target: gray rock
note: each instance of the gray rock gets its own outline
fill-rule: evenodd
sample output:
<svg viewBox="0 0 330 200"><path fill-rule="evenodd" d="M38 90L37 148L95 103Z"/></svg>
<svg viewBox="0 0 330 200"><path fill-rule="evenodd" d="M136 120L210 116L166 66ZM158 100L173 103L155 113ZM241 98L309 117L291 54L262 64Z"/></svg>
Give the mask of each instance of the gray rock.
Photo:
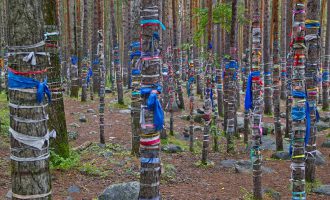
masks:
<svg viewBox="0 0 330 200"><path fill-rule="evenodd" d="M252 164L250 160L238 160L235 165L235 169L236 173L252 173ZM274 172L274 170L270 168L262 166L261 169L263 173L267 173L269 174Z"/></svg>
<svg viewBox="0 0 330 200"><path fill-rule="evenodd" d="M97 145L101 148L105 148L106 146L106 144L104 144L98 143Z"/></svg>
<svg viewBox="0 0 330 200"><path fill-rule="evenodd" d="M80 115L79 120L79 121L83 123L87 122L87 119L85 115Z"/></svg>
<svg viewBox="0 0 330 200"><path fill-rule="evenodd" d="M10 189L7 193L5 197L7 199L12 199L12 190Z"/></svg>
<svg viewBox="0 0 330 200"><path fill-rule="evenodd" d="M98 200L133 200L138 199L139 192L140 188L140 183L138 182L129 182L127 183L115 184L110 186L104 190L102 194L98 197Z"/></svg>
<svg viewBox="0 0 330 200"><path fill-rule="evenodd" d="M182 115L181 114L180 119L188 121L190 120L190 116L188 115Z"/></svg>
<svg viewBox="0 0 330 200"><path fill-rule="evenodd" d="M119 113L124 114L131 114L131 110L126 109L124 110L120 110Z"/></svg>
<svg viewBox="0 0 330 200"><path fill-rule="evenodd" d="M183 151L183 149L179 146L172 144L168 144L170 145L166 145L162 147L162 151L169 153L178 153Z"/></svg>
<svg viewBox="0 0 330 200"><path fill-rule="evenodd" d="M276 144L275 137L274 139L271 135L267 135L262 137L262 143L261 148L265 150L270 150L275 151L276 149ZM287 140L283 140L283 143L284 149L288 149L289 147L289 142Z"/></svg>
<svg viewBox="0 0 330 200"><path fill-rule="evenodd" d="M202 114L198 114L193 116L194 118L194 122L198 123L202 123L204 121L203 116Z"/></svg>
<svg viewBox="0 0 330 200"><path fill-rule="evenodd" d="M69 196L65 199L68 200L75 200L70 196Z"/></svg>
<svg viewBox="0 0 330 200"><path fill-rule="evenodd" d="M194 126L194 131L203 131L203 127L199 126Z"/></svg>
<svg viewBox="0 0 330 200"><path fill-rule="evenodd" d="M263 188L263 193L265 193L269 195L273 200L281 200L281 196L280 193L273 189L269 188L265 188L264 190Z"/></svg>
<svg viewBox="0 0 330 200"><path fill-rule="evenodd" d="M315 164L318 166L326 164L326 162L325 158L321 152L317 150L316 151L316 157Z"/></svg>
<svg viewBox="0 0 330 200"><path fill-rule="evenodd" d="M239 132L244 132L244 117L237 117L237 127Z"/></svg>
<svg viewBox="0 0 330 200"><path fill-rule="evenodd" d="M316 123L317 129L319 131L321 131L326 130L330 128L330 123L321 121L320 121Z"/></svg>
<svg viewBox="0 0 330 200"><path fill-rule="evenodd" d="M90 130L89 135L94 135L98 133L95 131L91 131Z"/></svg>
<svg viewBox="0 0 330 200"><path fill-rule="evenodd" d="M196 110L198 112L196 113L203 114L206 112L203 110L205 109L199 108Z"/></svg>
<svg viewBox="0 0 330 200"><path fill-rule="evenodd" d="M112 93L112 90L109 88L105 88L105 93L108 94Z"/></svg>
<svg viewBox="0 0 330 200"><path fill-rule="evenodd" d="M317 188L312 190L314 193L325 195L330 196L330 185L323 185Z"/></svg>
<svg viewBox="0 0 330 200"><path fill-rule="evenodd" d="M75 128L79 128L82 127L78 124L76 123L72 123L68 125L71 127Z"/></svg>
<svg viewBox="0 0 330 200"><path fill-rule="evenodd" d="M230 160L223 160L220 162L220 166L224 168L234 168L236 163L237 163L237 161L233 159L228 159Z"/></svg>
<svg viewBox="0 0 330 200"><path fill-rule="evenodd" d="M322 147L329 148L330 148L330 139L326 140L328 141L323 142Z"/></svg>
<svg viewBox="0 0 330 200"><path fill-rule="evenodd" d="M68 135L69 140L77 140L78 136L79 136L78 133L79 132L74 131L70 131L69 130Z"/></svg>
<svg viewBox="0 0 330 200"><path fill-rule="evenodd" d="M74 185L73 185L68 188L68 192L69 194L74 193L80 193L80 188L78 186Z"/></svg>
<svg viewBox="0 0 330 200"><path fill-rule="evenodd" d="M286 118L286 114L287 113L283 112L281 113L280 114L281 119L282 118Z"/></svg>
<svg viewBox="0 0 330 200"><path fill-rule="evenodd" d="M95 113L95 110L93 109L87 109L87 113Z"/></svg>
<svg viewBox="0 0 330 200"><path fill-rule="evenodd" d="M108 152L104 152L103 155L106 159L108 159L113 156L113 153L110 151L106 151Z"/></svg>
<svg viewBox="0 0 330 200"><path fill-rule="evenodd" d="M282 151L280 152L276 152L271 155L271 158L275 159L284 160L290 160L291 158L290 154L288 153L290 152L286 152Z"/></svg>
<svg viewBox="0 0 330 200"><path fill-rule="evenodd" d="M274 124L272 123L263 123L262 127L263 129L263 135L267 135L273 133L274 131Z"/></svg>
<svg viewBox="0 0 330 200"><path fill-rule="evenodd" d="M325 113L324 115L320 116L320 119L321 121L330 123L330 112Z"/></svg>

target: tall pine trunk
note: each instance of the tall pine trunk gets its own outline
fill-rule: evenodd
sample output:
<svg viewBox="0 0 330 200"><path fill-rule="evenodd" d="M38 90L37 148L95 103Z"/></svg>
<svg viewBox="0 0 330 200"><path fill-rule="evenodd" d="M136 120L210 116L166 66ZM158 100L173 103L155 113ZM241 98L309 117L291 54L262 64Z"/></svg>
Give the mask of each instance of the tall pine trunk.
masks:
<svg viewBox="0 0 330 200"><path fill-rule="evenodd" d="M272 26L273 34L273 87L273 94L274 116L274 122L276 141L276 151L283 151L283 142L281 128L280 107L280 94L281 90L280 81L280 72L281 74L280 65L280 60L279 39L279 0L273 0L273 6L272 4L273 12L273 28Z"/></svg>
<svg viewBox="0 0 330 200"><path fill-rule="evenodd" d="M33 80L44 82L46 76L45 71L38 73L33 71L41 70L45 70L48 65L48 59L46 55L35 54L37 64L30 61L26 62L22 58L32 52L45 52L45 44L41 43L44 39L44 24L43 9L44 1L34 0L25 1L17 0L12 0L8 2L8 49L11 54L8 61L11 68L18 71L26 72L31 75L17 75L13 76L12 72L9 78L9 96L10 118L11 148L11 167L12 199L31 199L31 195L35 199L40 199L42 200L51 199L51 177L49 171L49 140L43 137L48 136L47 117L47 101L37 101L37 88L31 86L26 89L19 88L27 83L25 81L19 82L19 86L12 84L15 80L15 76L31 77L34 73ZM38 146L30 143L31 137L42 143ZM17 55L16 52L25 52L25 55Z"/></svg>
<svg viewBox="0 0 330 200"><path fill-rule="evenodd" d="M281 59L281 97L280 95L281 100L285 100L286 98L286 65L287 47L287 31L286 27L287 19L287 0L281 0L281 33L280 37L281 37L280 41Z"/></svg>
<svg viewBox="0 0 330 200"><path fill-rule="evenodd" d="M161 64L161 58L158 57L160 49L159 48L159 41L154 37L157 32L159 36L160 26L160 21L157 23L159 26L153 26L148 23L144 20L162 20L159 17L160 12L157 0L142 0L140 17L142 26L141 35L141 52L142 66L141 73L142 77L141 84L141 94L142 98L141 113L141 126L143 130L140 139L141 164L140 177L140 186L139 199L153 199L157 200L161 199L159 188L160 188L160 163L161 165L160 156L160 136L159 132L163 127L163 112L158 97L161 92L160 78ZM156 113L160 117L158 120L154 120Z"/></svg>
<svg viewBox="0 0 330 200"><path fill-rule="evenodd" d="M121 70L120 63L120 52L119 48L118 35L117 30L115 17L114 0L111 0L110 3L110 10L111 14L110 19L111 19L112 35L112 42L113 50L112 55L113 53L114 66L116 74L116 81L118 97L118 103L120 104L124 104L123 90L123 86ZM117 12L119 12L118 9Z"/></svg>
<svg viewBox="0 0 330 200"><path fill-rule="evenodd" d="M81 100L82 102L86 102L87 100L87 90L88 86L87 79L88 72L90 65L89 57L88 44L88 32L89 34L88 27L88 0L83 0L83 25L82 38L83 36L81 43L82 41L82 56L80 57L81 67L81 75L82 89Z"/></svg>
<svg viewBox="0 0 330 200"><path fill-rule="evenodd" d="M292 26L293 53L292 82L292 96L293 100L292 109L292 127L293 131L291 140L292 146L292 162L291 167L292 171L291 175L292 185L292 198L306 198L305 185L305 139L306 129L305 114L306 105L304 101L306 101L305 92L305 79L304 75L305 71L305 55L306 53L304 36L305 38L305 0L294 0L293 13L293 28Z"/></svg>
<svg viewBox="0 0 330 200"><path fill-rule="evenodd" d="M306 31L305 42L307 46L307 50L305 70L305 74L307 94L307 99L310 113L310 134L308 142L306 146L306 180L310 182L315 182L315 166L316 148L317 126L316 128L317 116L318 81L314 79L319 76L318 69L318 65L321 61L320 57L321 53L320 27L321 26L316 24L320 22L320 1L307 0L307 4L306 25Z"/></svg>
<svg viewBox="0 0 330 200"><path fill-rule="evenodd" d="M327 18L327 25L326 30L327 30L326 34L325 49L325 61L323 65L323 71L322 78L323 76L322 89L322 99L323 97L322 104L322 109L324 110L328 110L329 108L329 89L330 83L329 76L330 58L330 16L329 12L330 8L330 1L328 0L327 3L327 11L328 9ZM327 0L323 0L325 1Z"/></svg>
<svg viewBox="0 0 330 200"><path fill-rule="evenodd" d="M247 91L253 96L252 105L253 110L251 115L252 137L251 159L253 168L253 193L255 199L262 199L262 186L261 179L262 175L261 166L262 165L260 145L261 145L261 134L262 136L261 128L261 124L263 112L262 86L261 75L261 58L260 56L262 44L261 37L260 14L260 0L254 0L252 6L253 10L252 15L252 34L253 40L251 56L252 55L251 75L252 80L251 85L251 91Z"/></svg>

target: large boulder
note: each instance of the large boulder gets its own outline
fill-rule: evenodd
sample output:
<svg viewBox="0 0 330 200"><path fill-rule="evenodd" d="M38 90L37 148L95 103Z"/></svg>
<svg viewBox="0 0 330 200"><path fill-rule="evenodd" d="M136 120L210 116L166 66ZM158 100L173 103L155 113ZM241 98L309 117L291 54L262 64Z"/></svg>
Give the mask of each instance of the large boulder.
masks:
<svg viewBox="0 0 330 200"><path fill-rule="evenodd" d="M330 196L330 185L323 185L317 188L313 189L313 192L319 194L323 195Z"/></svg>
<svg viewBox="0 0 330 200"><path fill-rule="evenodd" d="M319 121L318 123L317 121L316 127L317 125L317 130L320 131L326 130L330 128L330 123L329 122Z"/></svg>
<svg viewBox="0 0 330 200"><path fill-rule="evenodd" d="M162 151L169 153L178 153L183 151L183 149L179 146L173 144L169 144L169 145L162 146Z"/></svg>
<svg viewBox="0 0 330 200"><path fill-rule="evenodd" d="M139 195L140 185L140 183L135 181L136 182L131 182L116 184L114 184L105 189L102 194L98 197L98 200L137 200Z"/></svg>
<svg viewBox="0 0 330 200"><path fill-rule="evenodd" d="M281 160L290 160L291 158L290 154L288 153L290 152L281 151L280 152L276 152L271 155L271 158Z"/></svg>

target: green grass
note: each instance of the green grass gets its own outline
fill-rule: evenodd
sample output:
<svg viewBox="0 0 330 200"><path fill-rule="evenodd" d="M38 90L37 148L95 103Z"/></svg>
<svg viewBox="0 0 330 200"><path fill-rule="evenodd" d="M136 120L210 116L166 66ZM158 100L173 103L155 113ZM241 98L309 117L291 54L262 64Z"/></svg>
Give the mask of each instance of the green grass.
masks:
<svg viewBox="0 0 330 200"><path fill-rule="evenodd" d="M167 164L163 163L164 170L164 174L163 172L161 177L162 179L163 180L167 182L170 181L174 181L174 180L176 177L177 170L174 165L170 164Z"/></svg>
<svg viewBox="0 0 330 200"><path fill-rule="evenodd" d="M85 163L83 165L78 168L81 173L86 175L93 176L99 176L103 178L107 177L111 171L105 170L101 168L96 166L93 161Z"/></svg>
<svg viewBox="0 0 330 200"><path fill-rule="evenodd" d="M322 184L320 180L316 180L313 182L307 182L306 180L306 184L305 189L307 194L312 193L312 190L321 186Z"/></svg>
<svg viewBox="0 0 330 200"><path fill-rule="evenodd" d="M203 161L200 160L195 163L193 164L197 167L206 169L209 168L213 168L215 164L213 163L215 162L209 161L205 164L201 162Z"/></svg>
<svg viewBox="0 0 330 200"><path fill-rule="evenodd" d="M8 135L8 131L10 123L9 112L7 97L4 93L0 93L0 136L7 137Z"/></svg>
<svg viewBox="0 0 330 200"><path fill-rule="evenodd" d="M172 136L168 135L167 139L161 139L161 145L167 145L172 144L180 147L184 150L185 150L189 149L189 147L186 141L185 141L175 138L175 136Z"/></svg>
<svg viewBox="0 0 330 200"><path fill-rule="evenodd" d="M119 104L117 101L113 102L110 103L110 108L113 109L128 109L128 106L131 105L131 97L129 95L125 95L124 98L124 104Z"/></svg>

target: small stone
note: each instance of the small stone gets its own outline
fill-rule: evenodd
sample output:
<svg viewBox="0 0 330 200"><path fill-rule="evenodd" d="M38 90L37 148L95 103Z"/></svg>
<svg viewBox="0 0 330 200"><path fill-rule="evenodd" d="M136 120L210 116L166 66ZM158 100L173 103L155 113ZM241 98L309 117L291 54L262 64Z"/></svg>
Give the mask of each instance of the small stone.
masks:
<svg viewBox="0 0 330 200"><path fill-rule="evenodd" d="M236 163L237 163L237 161L233 159L228 159L230 160L223 160L220 162L220 166L224 168L234 168Z"/></svg>
<svg viewBox="0 0 330 200"><path fill-rule="evenodd" d="M106 144L97 143L99 144L97 145L101 148L105 148L106 146Z"/></svg>
<svg viewBox="0 0 330 200"><path fill-rule="evenodd" d="M328 122L329 124L330 120L330 112L325 113L324 115L320 116L320 120L324 122Z"/></svg>
<svg viewBox="0 0 330 200"><path fill-rule="evenodd" d="M322 147L329 148L330 148L330 139L326 140L328 141L323 142Z"/></svg>
<svg viewBox="0 0 330 200"><path fill-rule="evenodd" d="M90 130L89 135L94 135L98 133L95 131L91 131Z"/></svg>
<svg viewBox="0 0 330 200"><path fill-rule="evenodd" d="M203 131L203 128L200 126L194 126L194 131Z"/></svg>
<svg viewBox="0 0 330 200"><path fill-rule="evenodd" d="M319 194L323 195L330 196L330 185L323 185L317 188L312 190L313 192Z"/></svg>
<svg viewBox="0 0 330 200"><path fill-rule="evenodd" d="M205 114L205 113L204 109L200 108L198 108L197 111L197 113L201 114Z"/></svg>
<svg viewBox="0 0 330 200"><path fill-rule="evenodd" d="M330 128L330 123L322 121L320 121L316 123L317 129L319 131L321 131L326 130Z"/></svg>
<svg viewBox="0 0 330 200"><path fill-rule="evenodd" d="M80 193L80 188L78 186L74 185L73 185L68 188L68 192L69 194L74 193Z"/></svg>
<svg viewBox="0 0 330 200"><path fill-rule="evenodd" d="M183 151L183 149L179 146L172 144L170 144L162 147L162 151L169 153L178 153Z"/></svg>
<svg viewBox="0 0 330 200"><path fill-rule="evenodd" d="M80 115L79 120L80 122L85 123L87 122L87 119L85 115Z"/></svg>
<svg viewBox="0 0 330 200"><path fill-rule="evenodd" d="M72 123L68 125L74 128L78 128L82 127L78 124L76 123Z"/></svg>
<svg viewBox="0 0 330 200"><path fill-rule="evenodd" d="M281 113L280 114L281 119L282 118L286 118L286 114L287 113L283 112Z"/></svg>
<svg viewBox="0 0 330 200"><path fill-rule="evenodd" d="M325 158L321 152L317 150L316 149L316 154L315 159L316 157L315 164L318 166L326 164L326 162Z"/></svg>
<svg viewBox="0 0 330 200"><path fill-rule="evenodd" d="M109 88L105 88L105 93L108 94L112 93L112 90Z"/></svg>
<svg viewBox="0 0 330 200"><path fill-rule="evenodd" d="M5 199L12 199L12 190L10 189L7 193L5 197L7 198Z"/></svg>
<svg viewBox="0 0 330 200"><path fill-rule="evenodd" d="M93 109L87 109L87 113L95 113L95 110Z"/></svg>
<svg viewBox="0 0 330 200"><path fill-rule="evenodd" d="M78 132L74 131L70 131L69 130L68 135L69 140L77 140L78 138Z"/></svg>
<svg viewBox="0 0 330 200"><path fill-rule="evenodd" d="M124 110L119 110L119 113L124 114L131 114L131 110L126 109Z"/></svg>
<svg viewBox="0 0 330 200"><path fill-rule="evenodd" d="M291 158L290 154L288 153L290 152L286 152L282 151L280 152L276 152L271 155L271 158L275 159L284 160L290 160Z"/></svg>
<svg viewBox="0 0 330 200"><path fill-rule="evenodd" d="M190 120L190 116L188 115L182 115L181 114L180 119L188 121Z"/></svg>
<svg viewBox="0 0 330 200"><path fill-rule="evenodd" d="M113 156L113 153L110 151L106 151L108 152L104 152L103 155L106 159L108 159Z"/></svg>

